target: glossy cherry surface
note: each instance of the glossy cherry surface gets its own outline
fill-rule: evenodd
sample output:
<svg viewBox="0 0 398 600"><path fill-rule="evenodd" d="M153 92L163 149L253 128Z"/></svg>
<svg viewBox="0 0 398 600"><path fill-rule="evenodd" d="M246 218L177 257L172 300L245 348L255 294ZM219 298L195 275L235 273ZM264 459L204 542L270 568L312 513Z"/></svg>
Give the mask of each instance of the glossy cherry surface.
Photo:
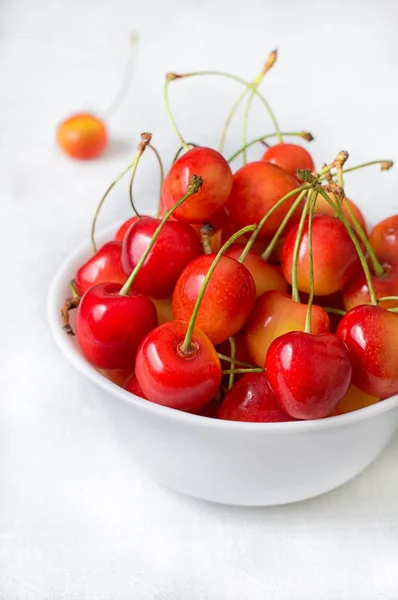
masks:
<svg viewBox="0 0 398 600"><path fill-rule="evenodd" d="M342 222L337 218L324 215L314 214L312 228L313 261L314 267L314 294L319 295L329 295L343 288L360 270L360 262L354 245ZM308 293L310 292L310 277L308 247L308 218L304 228L298 256L297 271L298 286L299 290ZM298 231L298 225L295 225L289 232L285 239L281 252L281 265L283 273L288 282L292 284L292 269L295 243Z"/></svg>
<svg viewBox="0 0 398 600"><path fill-rule="evenodd" d="M122 224L117 231L114 239L118 241L123 242L125 235L132 224L139 220L139 216L134 216L129 219Z"/></svg>
<svg viewBox="0 0 398 600"><path fill-rule="evenodd" d="M98 157L103 152L107 145L108 141L107 131L104 123L98 118L91 114L83 113L71 116L59 125L57 133L57 140L60 147L69 157L76 159L90 159Z"/></svg>
<svg viewBox="0 0 398 600"><path fill-rule="evenodd" d="M134 361L138 347L143 339L157 324L156 310L152 301L148 298L133 291L127 296L120 296L121 285L114 283L102 283L92 287L83 295L78 308L76 319L76 334L81 349L86 359L94 366L100 369L111 370L134 369Z"/></svg>
<svg viewBox="0 0 398 600"><path fill-rule="evenodd" d="M192 411L206 405L215 395L220 385L221 379L221 368L219 359L213 345L204 333L198 328L194 329L192 340L193 353L188 355L184 354L182 350L185 335L189 324L181 321L172 321L152 330L143 341L137 354L135 372L140 386L147 398L156 403L173 408L188 411Z"/></svg>
<svg viewBox="0 0 398 600"><path fill-rule="evenodd" d="M171 295L178 278L188 263L201 254L201 245L195 232L188 224L175 221L167 221L164 226L151 251L134 281L133 288L140 293L157 298L165 298ZM122 265L126 275L131 273L141 258L151 241L152 237L160 223L158 219L147 217L142 217L129 228L124 238L122 250Z"/></svg>
<svg viewBox="0 0 398 600"><path fill-rule="evenodd" d="M252 361L260 367L264 367L267 352L272 342L281 335L293 331L304 331L307 311L307 305L293 301L289 295L276 291L270 291L265 293L257 299L254 309L246 326L245 331L247 346ZM312 305L312 329L315 334L329 332L329 319L327 314L320 306Z"/></svg>
<svg viewBox="0 0 398 600"><path fill-rule="evenodd" d="M394 215L382 221L375 226L370 235L370 242L376 254L382 259L393 264L398 265L398 215Z"/></svg>
<svg viewBox="0 0 398 600"><path fill-rule="evenodd" d="M253 373L246 375L235 384L225 397L221 405L219 412L219 419L252 422L280 422L294 420L282 410L268 382L267 377L264 373Z"/></svg>
<svg viewBox="0 0 398 600"><path fill-rule="evenodd" d="M146 399L146 397L140 386L136 376L135 373L132 373L125 383L125 389L131 393L139 397Z"/></svg>
<svg viewBox="0 0 398 600"><path fill-rule="evenodd" d="M313 160L311 156L306 149L299 145L287 143L280 143L269 147L262 156L262 160L277 165L292 176L296 178L296 168L312 171L314 171L315 167Z"/></svg>
<svg viewBox="0 0 398 600"><path fill-rule="evenodd" d="M220 153L210 148L198 147L188 151L174 163L164 181L162 189L162 200L163 210L168 210L185 194L189 181L194 174L199 175L203 178L203 184L198 193L188 199L175 211L174 216L177 220L184 221L188 223L207 223L220 212L226 203L232 188L232 173L228 163Z"/></svg>
<svg viewBox="0 0 398 600"><path fill-rule="evenodd" d="M246 164L234 174L232 190L227 203L227 213L229 217L238 228L258 223L275 204L284 196L299 186L294 178L279 167L268 162L259 161ZM288 199L274 212L261 229L259 239L269 239L274 234L296 197Z"/></svg>
<svg viewBox="0 0 398 600"><path fill-rule="evenodd" d="M350 224L353 224L347 205L348 205L351 210L362 228L366 232L367 229L365 220L363 214L355 203L346 197L341 204L342 212L346 217ZM315 209L315 213L327 215L334 217L336 216L336 211L321 194L319 194L316 201ZM328 194L333 202L335 202L334 194Z"/></svg>
<svg viewBox="0 0 398 600"><path fill-rule="evenodd" d="M122 243L115 241L111 241L102 246L89 260L80 267L76 273L74 280L77 292L81 296L87 290L95 284L108 282L115 283L124 284L127 278L123 270L121 261L122 249Z"/></svg>
<svg viewBox="0 0 398 600"><path fill-rule="evenodd" d="M337 335L349 348L351 362L353 367L353 383L361 390L374 397L383 399L398 393L398 315L376 306L369 305L356 307L349 311L342 320L337 331Z"/></svg>
<svg viewBox="0 0 398 600"><path fill-rule="evenodd" d="M246 267L232 258L223 255L213 274L206 290L197 316L196 325L205 332L213 344L219 344L239 331L247 321L255 302L255 285L252 277ZM192 261L183 272L178 280L173 293L172 302L174 318L181 320L189 321L203 282L215 258L214 254L200 256Z"/></svg>
<svg viewBox="0 0 398 600"><path fill-rule="evenodd" d="M328 416L336 407L339 402L345 395L350 385L352 370L347 347L336 335L328 333L315 335L297 331L288 333L276 339L269 348L266 359L266 372L269 381L283 410L291 416L297 419L319 419Z"/></svg>
<svg viewBox="0 0 398 600"><path fill-rule="evenodd" d="M372 282L377 298L389 296L398 296L398 262L396 266L385 262L381 262L384 269L384 274L380 276L372 275ZM349 310L357 306L364 304L369 304L371 300L369 290L364 273L360 273L345 289L343 294L343 298L345 309ZM389 308L398 307L398 300L380 301L379 306L383 308Z"/></svg>

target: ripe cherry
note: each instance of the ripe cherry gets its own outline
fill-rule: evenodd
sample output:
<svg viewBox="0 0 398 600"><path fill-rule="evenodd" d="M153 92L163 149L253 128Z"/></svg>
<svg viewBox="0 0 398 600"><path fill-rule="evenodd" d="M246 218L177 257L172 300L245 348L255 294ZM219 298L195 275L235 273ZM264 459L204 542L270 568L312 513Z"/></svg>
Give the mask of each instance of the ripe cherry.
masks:
<svg viewBox="0 0 398 600"><path fill-rule="evenodd" d="M234 259L223 256L217 266L208 286L199 310L196 325L202 329L214 344L219 344L239 331L245 324L254 305L255 297L255 287L253 279L246 267ZM174 317L179 320L188 321L191 315L205 277L215 259L215 255L202 255L194 260L185 268L178 280L173 293L172 303Z"/></svg>
<svg viewBox="0 0 398 600"><path fill-rule="evenodd" d="M104 123L98 118L91 114L85 113L73 115L61 123L58 129L57 136L58 144L65 154L74 159L90 159L95 158L102 154L106 147L108 142L108 134Z"/></svg>
<svg viewBox="0 0 398 600"><path fill-rule="evenodd" d="M384 274L380 276L371 273L371 278L377 299L378 298L398 295L398 263L395 265L384 262L382 264L384 270ZM368 285L364 273L360 273L345 289L343 295L344 307L348 310L363 304L370 304L371 298ZM389 308L398 307L398 300L380 301L379 306L383 308Z"/></svg>
<svg viewBox="0 0 398 600"><path fill-rule="evenodd" d="M125 389L131 393L139 397L146 399L146 397L139 384L136 376L133 372L129 377L125 383Z"/></svg>
<svg viewBox="0 0 398 600"><path fill-rule="evenodd" d="M131 374L131 368L126 370L99 370L103 375L112 382L121 387L125 387L126 382Z"/></svg>
<svg viewBox="0 0 398 600"><path fill-rule="evenodd" d="M356 250L344 225L338 218L325 215L315 214L313 218L313 251L314 273L314 294L319 295L329 295L343 288L360 270L360 262ZM310 281L308 247L308 219L307 219L299 249L297 268L298 289L309 294L310 288ZM299 226L295 225L289 232L285 239L281 253L281 265L283 273L288 282L292 284L292 270L295 244Z"/></svg>
<svg viewBox="0 0 398 600"><path fill-rule="evenodd" d="M344 397L340 400L336 407L332 412L330 416L332 416L349 413L371 405L377 403L379 399L369 395L364 392L360 390L355 386L351 385Z"/></svg>
<svg viewBox="0 0 398 600"><path fill-rule="evenodd" d="M342 210L348 221L352 226L352 220L347 204L351 210L362 228L366 233L366 223L364 217L362 213L356 204L349 199L345 198L341 205ZM327 215L334 217L336 216L336 212L326 199L321 195L319 194L316 201L315 209L315 213ZM329 196L334 203L336 201L333 194L329 192Z"/></svg>
<svg viewBox="0 0 398 600"><path fill-rule="evenodd" d="M161 325L167 322L172 321L174 317L172 310L172 297L160 299L152 298L154 304L157 312L158 324Z"/></svg>
<svg viewBox="0 0 398 600"><path fill-rule="evenodd" d="M200 173L204 183L196 196L191 198L175 211L174 216L177 220L189 223L207 223L224 207L230 194L232 186L232 172L227 162L220 153L210 148L197 147L188 151L174 163L164 181L162 189L162 202L165 210L169 210L183 194L191 177L195 173Z"/></svg>
<svg viewBox="0 0 398 600"><path fill-rule="evenodd" d="M268 351L265 365L267 377L280 405L285 412L294 418L301 419L319 419L328 416L336 407L339 402L345 395L350 385L352 371L347 347L336 335L328 333L316 335L298 331L285 334L274 341Z"/></svg>
<svg viewBox="0 0 398 600"><path fill-rule="evenodd" d="M78 293L81 297L84 292L94 285L100 283L110 282L115 283L124 284L127 278L123 270L121 261L122 247L122 243L115 241L111 241L102 246L89 260L80 267L76 273L74 281Z"/></svg>
<svg viewBox="0 0 398 600"><path fill-rule="evenodd" d="M192 227L185 223L174 221L167 221L164 226L155 243L134 281L133 288L140 293L156 298L165 298L171 295L177 280L183 270L192 260L200 255L201 249L199 239ZM150 244L154 234L162 221L149 217L142 217L130 227L124 238L122 253L122 263L125 273L129 274L137 265Z"/></svg>
<svg viewBox="0 0 398 600"><path fill-rule="evenodd" d="M118 241L123 242L125 235L129 229L131 225L138 221L140 217L136 216L133 216L122 224L117 231L115 235L114 239Z"/></svg>
<svg viewBox="0 0 398 600"><path fill-rule="evenodd" d="M232 191L227 203L227 212L231 220L239 227L255 223L259 223L266 213L284 196L298 187L297 181L281 168L268 162L259 161L246 164L234 174ZM259 234L259 239L269 239L273 235L295 199L295 195L292 195L271 215L263 226Z"/></svg>
<svg viewBox="0 0 398 600"><path fill-rule="evenodd" d="M298 145L289 143L281 143L269 147L263 155L261 160L269 162L280 167L293 177L296 177L296 168L307 170L311 172L314 171L315 167L313 160L311 156L306 149Z"/></svg>
<svg viewBox="0 0 398 600"><path fill-rule="evenodd" d="M294 420L282 410L268 382L267 377L264 373L252 373L246 375L235 384L225 397L221 405L219 412L219 418L225 420L253 422L279 422L290 421Z"/></svg>
<svg viewBox="0 0 398 600"><path fill-rule="evenodd" d="M83 296L80 302L76 318L76 333L81 350L88 361L94 366L100 369L111 370L133 369L136 352L142 340L157 324L156 310L153 303L150 299L131 290L127 295L120 295L122 285L115 283L101 283L90 288Z"/></svg>
<svg viewBox="0 0 398 600"><path fill-rule="evenodd" d="M369 239L372 247L375 252L381 259L396 265L398 264L398 215L394 215L382 221L375 226L370 235Z"/></svg>
<svg viewBox="0 0 398 600"><path fill-rule="evenodd" d="M348 312L342 320L337 331L337 335L348 347L353 368L352 382L362 391L377 398L383 399L398 393L398 315L374 305L363 305L354 308Z"/></svg>

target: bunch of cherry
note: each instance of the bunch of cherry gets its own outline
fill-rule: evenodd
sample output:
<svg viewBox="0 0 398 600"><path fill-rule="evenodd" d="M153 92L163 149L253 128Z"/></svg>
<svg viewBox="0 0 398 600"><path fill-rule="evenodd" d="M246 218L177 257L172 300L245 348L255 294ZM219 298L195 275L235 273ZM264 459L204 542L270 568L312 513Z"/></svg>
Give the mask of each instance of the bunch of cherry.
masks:
<svg viewBox="0 0 398 600"><path fill-rule="evenodd" d="M178 129L166 101L167 112L182 145L161 186L158 218L136 214L121 225L114 238L98 249L95 243L95 226L100 209L113 186L126 172L131 171L130 198L134 211L133 180L141 156L149 146L159 158L148 133L143 135L134 160L108 189L98 206L92 228L93 256L78 269L71 284L72 294L62 309L65 333L76 334L83 355L91 365L133 394L168 407L215 418L246 421L285 421L322 418L359 409L398 393L398 214L378 223L369 236L361 210L344 194L345 173L379 162L384 170L393 164L389 161L375 161L347 169L348 152L340 152L336 159L316 171L311 155L301 146L284 142L282 136L297 135L310 140L312 136L304 132L281 134L272 111L257 89L262 77L273 63L271 57L258 77L251 84L231 75L246 87L228 117L227 125L240 102L247 98L246 119L253 98L258 96L269 111L277 131L247 143L245 121L242 147L226 161L221 151L186 143ZM247 162L246 148L275 136L278 142L268 147L259 161ZM232 173L230 162L242 155L244 165ZM165 94L170 82L186 76L167 75ZM77 308L74 324L69 322L71 308Z"/></svg>

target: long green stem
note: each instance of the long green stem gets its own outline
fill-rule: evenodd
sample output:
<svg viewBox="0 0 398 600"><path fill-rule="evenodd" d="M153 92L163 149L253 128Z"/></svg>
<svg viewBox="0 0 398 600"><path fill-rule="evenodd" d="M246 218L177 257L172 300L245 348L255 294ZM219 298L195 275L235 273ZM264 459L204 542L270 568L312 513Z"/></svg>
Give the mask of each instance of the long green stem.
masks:
<svg viewBox="0 0 398 600"><path fill-rule="evenodd" d="M172 163L174 164L179 157L181 153L184 149L187 149L183 146L180 146L173 159ZM187 146L191 147L199 147L199 145L195 143L189 142L187 142Z"/></svg>
<svg viewBox="0 0 398 600"><path fill-rule="evenodd" d="M180 350L182 353L187 355L192 354L192 337L197 317L203 297L205 293L210 280L218 264L228 248L240 237L245 234L256 229L256 225L251 225L241 229L233 235L231 237L220 249L210 267L204 279L196 301L193 310L188 326L185 338Z"/></svg>
<svg viewBox="0 0 398 600"><path fill-rule="evenodd" d="M307 190L303 190L299 195L292 205L289 209L284 218L281 222L279 226L272 239L260 257L266 262L268 261L278 242L285 228L293 214L300 205L305 195Z"/></svg>
<svg viewBox="0 0 398 600"><path fill-rule="evenodd" d="M385 301L398 301L398 296L387 296L383 297L377 298L377 302L379 303Z"/></svg>
<svg viewBox="0 0 398 600"><path fill-rule="evenodd" d="M345 310L332 307L322 306L323 310L327 313L333 314L341 316L344 316L348 313Z"/></svg>
<svg viewBox="0 0 398 600"><path fill-rule="evenodd" d="M70 287L73 299L74 298L79 298L79 295L76 288L75 281L72 279L70 282Z"/></svg>
<svg viewBox="0 0 398 600"><path fill-rule="evenodd" d="M239 96L233 105L228 115L223 127L218 148L218 150L221 154L223 152L226 137L229 127L233 117L240 105L242 101L248 93L248 89L244 89Z"/></svg>
<svg viewBox="0 0 398 600"><path fill-rule="evenodd" d="M222 373L223 375L235 373L233 374L241 374L256 373L260 373L264 372L264 368L260 368L252 367L254 368L246 369L231 369L223 370Z"/></svg>
<svg viewBox="0 0 398 600"><path fill-rule="evenodd" d="M148 146L153 152L158 162L160 173L160 181L159 198L161 198L162 189L164 178L164 169L163 162L159 153L155 147L152 144L148 144Z"/></svg>
<svg viewBox="0 0 398 600"><path fill-rule="evenodd" d="M317 194L310 193L311 199L309 200L310 204L308 223L308 253L309 267L310 289L308 301L305 325L304 331L307 333L311 333L312 308L314 295L314 274L313 251L313 239L312 232L313 218L316 202Z"/></svg>
<svg viewBox="0 0 398 600"><path fill-rule="evenodd" d="M119 294L123 296L127 296L132 285L142 266L145 262L162 230L169 218L182 203L192 195L198 192L203 183L201 176L193 175L187 187L187 190L184 196L179 200L176 203L164 216L161 222L155 231L145 251L120 291Z"/></svg>
<svg viewBox="0 0 398 600"><path fill-rule="evenodd" d="M297 267L299 251L302 239L305 222L308 213L309 207L309 203L311 198L311 194L309 194L305 203L299 224L295 242L293 254L292 269L292 300L299 303L300 299L298 288L298 269Z"/></svg>
<svg viewBox="0 0 398 600"><path fill-rule="evenodd" d="M164 86L164 101L167 115L170 122L179 140L181 145L188 151L189 147L182 136L180 132L172 115L169 102L168 95L168 89L170 82L175 78L171 75L167 75L166 80Z"/></svg>
<svg viewBox="0 0 398 600"><path fill-rule="evenodd" d="M235 370L235 364L236 346L234 337L230 337L229 339L231 351L231 374L230 372L229 377L228 390L229 390L233 387L234 383L235 375L234 368Z"/></svg>
<svg viewBox="0 0 398 600"><path fill-rule="evenodd" d="M277 137L277 133L273 132L257 137L249 142L245 144L229 157L228 162L231 162L245 150L255 144L263 141L270 138ZM295 137L300 137L308 141L312 141L314 138L309 132L301 131L299 132L280 132L280 135L288 137L290 136Z"/></svg>
<svg viewBox="0 0 398 600"><path fill-rule="evenodd" d="M363 168L374 165L381 165L381 170L388 170L394 165L393 161L389 160L375 160L370 162L362 163L362 164L347 168L348 169L343 169L343 174L350 172Z"/></svg>
<svg viewBox="0 0 398 600"><path fill-rule="evenodd" d="M235 365L238 365L249 368L252 368L254 365L239 360L235 358L233 359L230 357L221 353L217 353L219 358L224 361L231 363L234 362Z"/></svg>

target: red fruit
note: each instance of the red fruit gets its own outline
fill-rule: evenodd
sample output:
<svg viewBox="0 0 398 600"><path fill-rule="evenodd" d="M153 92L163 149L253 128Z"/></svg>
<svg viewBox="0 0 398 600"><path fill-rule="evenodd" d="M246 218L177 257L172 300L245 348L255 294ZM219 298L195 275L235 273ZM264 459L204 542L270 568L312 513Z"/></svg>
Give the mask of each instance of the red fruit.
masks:
<svg viewBox="0 0 398 600"><path fill-rule="evenodd" d="M278 291L270 291L265 293L257 299L255 306L245 329L247 347L252 360L260 367L264 366L266 355L271 343L277 338L286 333L294 331L304 331L307 311L307 305L293 301L289 296ZM327 314L320 306L312 305L312 330L314 334L329 332L329 319Z"/></svg>
<svg viewBox="0 0 398 600"><path fill-rule="evenodd" d="M345 307L344 307L342 291L338 291L330 295L324 296L314 296L313 302L317 305L327 308L337 309L341 311L345 312ZM337 314L333 312L327 312L329 319L330 324L329 329L330 332L335 333L340 322L342 318L343 314ZM307 304L309 299L309 295L302 293L300 295L300 299L302 303Z"/></svg>
<svg viewBox="0 0 398 600"><path fill-rule="evenodd" d="M375 226L370 235L369 239L372 247L377 255L382 259L397 265L398 263L398 215L394 215L382 221Z"/></svg>
<svg viewBox="0 0 398 600"><path fill-rule="evenodd" d="M291 175L291 176L296 177L296 168L312 171L315 169L315 165L311 156L303 147L293 144L280 143L268 148L264 154L261 160L269 162L278 166Z"/></svg>
<svg viewBox="0 0 398 600"><path fill-rule="evenodd" d="M86 359L94 366L99 369L112 370L133 369L135 357L138 347L143 339L157 324L156 310L152 301L148 298L132 291L126 296L119 295L122 285L114 283L102 283L92 287L83 295L78 308L76 319L76 334L81 349Z"/></svg>
<svg viewBox="0 0 398 600"><path fill-rule="evenodd" d="M235 345L235 360L242 361L250 365L252 364L252 360L248 351L245 335L244 331L241 331L234 335ZM231 346L229 340L227 340L217 346L216 349L218 353L223 354L227 356L231 356ZM220 359L222 370L226 370L231 369L231 362L221 359ZM227 374L223 376L223 382L228 386L229 375ZM235 373L235 381L237 381L243 377L243 374ZM240 365L237 364L234 366L239 369Z"/></svg>
<svg viewBox="0 0 398 600"><path fill-rule="evenodd" d="M352 224L352 220L350 215L347 209L348 204L351 210L364 231L367 232L366 223L363 214L353 201L347 198L345 198L341 205L343 214L345 215L348 220L350 224ZM328 202L321 194L318 194L315 209L315 213L327 215L334 217L336 213L332 206ZM335 202L334 194L330 193L327 195L329 195L333 202Z"/></svg>
<svg viewBox="0 0 398 600"><path fill-rule="evenodd" d="M123 223L118 230L115 235L114 239L118 241L123 242L125 235L132 224L139 220L139 216L134 216Z"/></svg>
<svg viewBox="0 0 398 600"><path fill-rule="evenodd" d="M353 382L360 390L374 397L383 399L398 393L398 315L376 306L370 305L356 307L349 311L342 320L337 331L337 335L348 347L353 368Z"/></svg>
<svg viewBox="0 0 398 600"><path fill-rule="evenodd" d="M371 405L378 402L380 400L363 392L353 385L351 385L344 397L340 401L332 412L330 416L332 416L349 413Z"/></svg>
<svg viewBox="0 0 398 600"><path fill-rule="evenodd" d="M76 273L74 281L78 293L81 297L84 292L94 285L107 282L124 284L127 278L123 270L121 261L122 247L122 243L115 241L111 241L102 246L89 260L80 267Z"/></svg>
<svg viewBox="0 0 398 600"><path fill-rule="evenodd" d="M131 368L127 370L99 370L103 375L112 382L121 387L125 387L126 380L128 379L131 374Z"/></svg>
<svg viewBox="0 0 398 600"><path fill-rule="evenodd" d="M298 187L297 181L293 177L277 166L267 162L260 161L246 164L234 174L232 191L227 203L227 213L235 225L239 228L259 222L276 202L288 193ZM293 197L285 201L272 215L263 226L259 235L259 239L270 239L275 232L297 196Z"/></svg>
<svg viewBox="0 0 398 600"><path fill-rule="evenodd" d="M221 371L220 362L214 347L208 338L199 328L195 328L192 339L193 354L183 354L182 347L189 323L178 321L172 321L161 326L150 332L143 341L137 354L135 373L139 383L146 397L156 403L173 408L186 411L192 411L206 405L215 395L220 385L221 379Z"/></svg>
<svg viewBox="0 0 398 600"><path fill-rule="evenodd" d="M398 262L396 266L384 262L383 265L385 273L381 276L372 275L372 280L377 299L387 296L398 296ZM369 290L364 273L361 273L352 281L344 291L343 296L344 305L347 311L362 304L367 304L371 303ZM398 301L384 301L379 303L380 308L387 308L398 307Z"/></svg>
<svg viewBox="0 0 398 600"><path fill-rule="evenodd" d="M324 215L315 214L313 218L312 231L312 238L314 273L314 293L321 296L331 294L343 288L355 275L360 269L360 262L355 248L342 222L337 218ZM307 218L300 246L297 266L298 284L299 291L310 293L310 281L308 247L308 220ZM288 282L292 284L292 271L294 248L299 225L295 225L290 231L285 239L281 253L281 265L283 273Z"/></svg>
<svg viewBox="0 0 398 600"><path fill-rule="evenodd" d="M167 221L156 241L154 246L133 283L133 289L140 293L157 298L165 298L171 295L178 278L185 267L189 263L201 253L201 246L195 231L187 224L174 221ZM122 258L122 263L125 274L131 273L143 255L150 243L155 231L160 224L159 220L149 217L142 217L130 227L123 241Z"/></svg>
<svg viewBox="0 0 398 600"><path fill-rule="evenodd" d="M288 284L284 278L280 269L276 266L268 264L252 251L249 252L243 263L244 265L252 275L256 289L256 297L258 297L265 292L271 290L278 290L282 292L288 292L289 287ZM230 246L225 255L238 260L240 257L245 247L245 244L238 243Z"/></svg>
<svg viewBox="0 0 398 600"><path fill-rule="evenodd" d="M218 418L226 420L254 422L277 422L292 421L293 419L284 412L279 405L264 373L254 373L246 375L237 383L232 388L225 397L221 405Z"/></svg>
<svg viewBox="0 0 398 600"><path fill-rule="evenodd" d="M291 332L280 337L273 342L268 351L265 365L268 379L280 405L287 414L298 419L319 419L328 416L336 407L339 402L345 395L350 385L352 371L347 348L343 342L334 334L327 333L316 335L300 332Z"/></svg>
<svg viewBox="0 0 398 600"><path fill-rule="evenodd" d="M214 345L219 344L239 331L247 321L255 302L255 287L253 279L246 267L235 260L223 255L213 274L204 295L197 317L196 324L209 338ZM192 261L181 274L175 287L172 299L173 313L175 318L187 322L190 318L204 280L213 262L215 255L211 254L201 256Z"/></svg>
<svg viewBox="0 0 398 600"><path fill-rule="evenodd" d="M218 415L220 403L216 399L212 399L211 401L199 409L192 411L192 413L197 415L215 419L218 418Z"/></svg>
<svg viewBox="0 0 398 600"><path fill-rule="evenodd" d="M125 389L131 393L137 396L142 398L147 399L139 384L136 376L135 373L132 373L125 383Z"/></svg>
<svg viewBox="0 0 398 600"><path fill-rule="evenodd" d="M232 173L228 164L221 154L210 148L199 147L189 150L174 163L164 181L162 189L162 199L163 209L168 210L185 194L189 181L194 174L200 175L203 179L203 184L198 193L186 200L173 214L177 220L189 223L206 223L211 221L223 207L226 203L232 188Z"/></svg>
<svg viewBox="0 0 398 600"><path fill-rule="evenodd" d="M90 159L98 157L103 152L107 145L108 141L107 131L103 122L99 119L91 114L82 113L71 116L60 124L57 133L58 144L65 154L72 158L79 159Z"/></svg>

